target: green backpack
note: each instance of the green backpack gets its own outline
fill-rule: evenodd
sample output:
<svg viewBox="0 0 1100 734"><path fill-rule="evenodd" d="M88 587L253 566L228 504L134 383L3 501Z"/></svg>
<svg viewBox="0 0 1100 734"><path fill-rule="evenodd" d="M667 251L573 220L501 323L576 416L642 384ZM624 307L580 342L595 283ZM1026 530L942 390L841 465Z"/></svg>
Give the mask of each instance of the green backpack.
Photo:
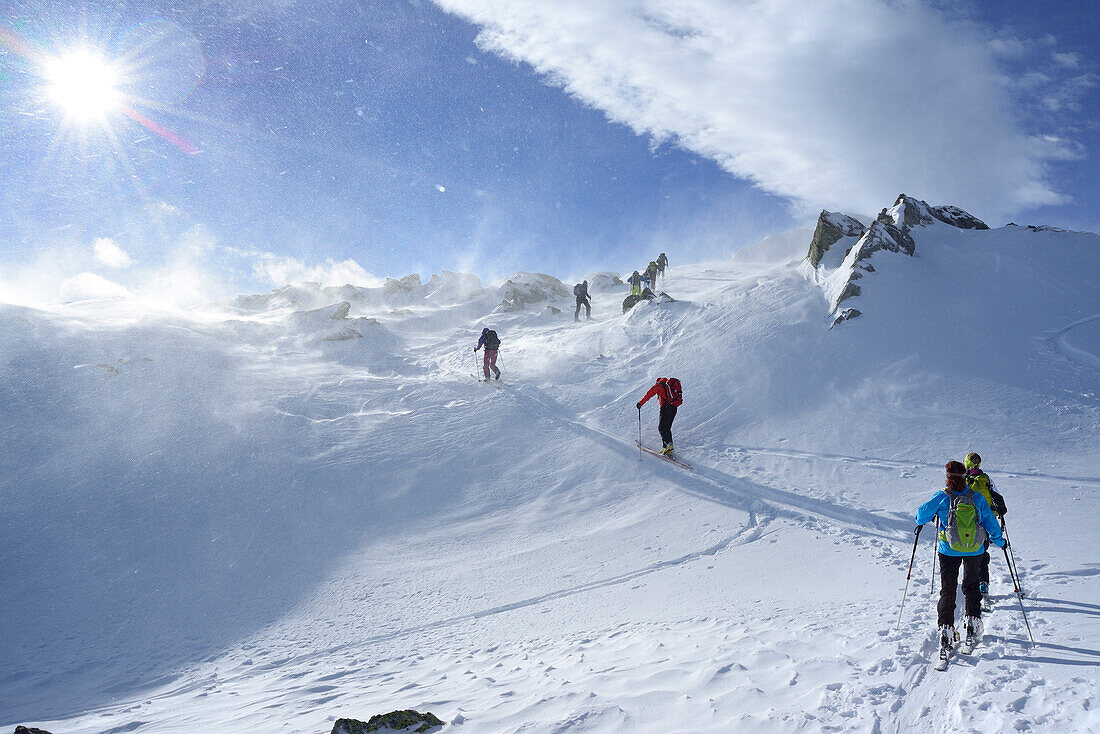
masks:
<svg viewBox="0 0 1100 734"><path fill-rule="evenodd" d="M990 479L986 473L979 470L976 474L967 474L966 479L967 487L981 495L988 503L995 516L999 519L1006 513L1007 509L1004 504L1004 499L994 488Z"/></svg>
<svg viewBox="0 0 1100 734"><path fill-rule="evenodd" d="M944 491L951 500L947 522L940 531L940 540L944 541L954 551L970 554L982 551L988 536L981 524L975 493L971 490L961 493L955 493L945 489Z"/></svg>

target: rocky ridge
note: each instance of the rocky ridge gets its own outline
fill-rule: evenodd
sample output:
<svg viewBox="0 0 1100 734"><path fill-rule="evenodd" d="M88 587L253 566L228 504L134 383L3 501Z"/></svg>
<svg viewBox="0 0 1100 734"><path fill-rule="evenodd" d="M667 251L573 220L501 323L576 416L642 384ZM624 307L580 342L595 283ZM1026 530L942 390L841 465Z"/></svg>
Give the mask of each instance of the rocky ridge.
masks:
<svg viewBox="0 0 1100 734"><path fill-rule="evenodd" d="M805 272L822 287L829 304L830 327L859 316L862 312L852 307L841 308L842 303L862 294L862 287L856 282L876 270L870 259L877 252L885 251L913 256L917 250L912 232L917 228L946 225L960 229L989 230L988 225L962 209L951 205L935 206L901 193L890 208L883 208L870 226L866 227L854 217L822 210L807 255ZM837 243L849 245L841 258Z"/></svg>

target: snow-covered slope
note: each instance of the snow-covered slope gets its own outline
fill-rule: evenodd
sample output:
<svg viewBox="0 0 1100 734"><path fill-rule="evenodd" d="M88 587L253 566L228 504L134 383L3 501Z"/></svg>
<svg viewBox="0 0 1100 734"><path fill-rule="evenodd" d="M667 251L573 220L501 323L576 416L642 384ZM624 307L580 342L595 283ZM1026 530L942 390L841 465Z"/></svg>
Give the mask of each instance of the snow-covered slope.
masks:
<svg viewBox="0 0 1100 734"><path fill-rule="evenodd" d="M826 291L791 255L810 233L778 238L724 262L674 267L661 288L679 300L619 313L624 290L595 290L592 322L573 323L568 285L547 276L520 274L496 289L453 273L427 284L402 278L380 289L297 287L194 314L162 313L128 300L75 303L46 309L0 306L0 461L0 572L10 593L0 615L0 650L10 669L0 676L0 729L22 723L61 732L246 730L329 731L334 720L408 707L434 711L452 731L910 731L1086 731L1099 728L1097 543L1092 521L1100 511L1100 237L1025 229L963 230L938 221L917 232L914 256L880 250L855 302L863 315L833 328ZM995 607L980 654L939 674L931 673L931 541L923 537L899 633L894 631L912 540L912 511L942 484L942 463L976 449L1011 506L1008 521L1038 645L1031 650L1001 557L993 560ZM662 374L681 378L686 398L674 428L680 455L696 467L691 473L637 451L637 399ZM473 347L482 325L501 333L504 386L477 383ZM643 410L643 437L656 443L656 408Z"/></svg>

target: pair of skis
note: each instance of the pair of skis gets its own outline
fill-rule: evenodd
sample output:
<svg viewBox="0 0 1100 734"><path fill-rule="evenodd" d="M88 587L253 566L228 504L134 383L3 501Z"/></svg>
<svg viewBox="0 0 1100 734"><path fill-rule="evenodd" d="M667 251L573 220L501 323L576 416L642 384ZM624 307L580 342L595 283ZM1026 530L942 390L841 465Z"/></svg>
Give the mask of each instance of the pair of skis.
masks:
<svg viewBox="0 0 1100 734"><path fill-rule="evenodd" d="M947 666L952 658L956 655L964 655L968 657L974 655L974 651L981 639L981 634L972 635L968 634L965 640L960 645L958 642L958 634L956 631L955 638L950 645L945 645L941 642L939 646L939 658L933 668L936 670L947 670Z"/></svg>
<svg viewBox="0 0 1100 734"><path fill-rule="evenodd" d="M968 657L972 655L980 640L980 635L975 635L972 637L968 635L968 638L961 643L956 650L955 644L945 646L941 644L938 661L933 666L936 671L945 671L948 667L951 658L956 654L962 655Z"/></svg>
<svg viewBox="0 0 1100 734"><path fill-rule="evenodd" d="M666 454L643 444L639 441L635 441L640 450L653 455L667 460L687 470L693 471L693 467L670 454Z"/></svg>

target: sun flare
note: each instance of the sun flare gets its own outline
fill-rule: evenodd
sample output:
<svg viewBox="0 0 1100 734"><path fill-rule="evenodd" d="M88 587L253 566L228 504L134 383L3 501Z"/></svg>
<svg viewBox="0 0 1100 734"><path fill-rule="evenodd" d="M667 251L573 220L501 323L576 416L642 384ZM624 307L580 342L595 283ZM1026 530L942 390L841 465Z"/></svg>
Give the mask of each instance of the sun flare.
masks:
<svg viewBox="0 0 1100 734"><path fill-rule="evenodd" d="M117 70L90 50L81 50L50 59L46 65L46 75L49 82L49 96L62 108L69 117L83 123L102 119L119 106L121 95L117 87L120 80Z"/></svg>

